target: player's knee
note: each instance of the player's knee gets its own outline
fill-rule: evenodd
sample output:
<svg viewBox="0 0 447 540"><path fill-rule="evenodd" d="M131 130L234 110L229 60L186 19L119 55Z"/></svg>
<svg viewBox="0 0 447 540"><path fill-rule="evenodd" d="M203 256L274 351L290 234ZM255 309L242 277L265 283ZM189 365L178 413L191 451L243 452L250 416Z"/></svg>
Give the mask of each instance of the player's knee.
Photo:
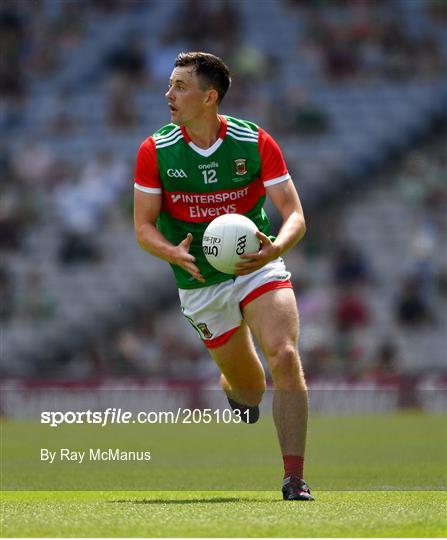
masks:
<svg viewBox="0 0 447 540"><path fill-rule="evenodd" d="M263 398L264 390L259 388L251 390L243 390L238 393L241 397L241 403L251 406L256 406L260 404Z"/></svg>
<svg viewBox="0 0 447 540"><path fill-rule="evenodd" d="M266 390L267 386L266 382L265 375L261 378L259 378L256 384L255 393L259 402L262 400L263 395Z"/></svg>
<svg viewBox="0 0 447 540"><path fill-rule="evenodd" d="M269 355L269 362L272 378L275 386L280 386L283 388L295 388L305 387L305 383L300 364L298 353L294 343L285 343L276 347Z"/></svg>
<svg viewBox="0 0 447 540"><path fill-rule="evenodd" d="M291 343L280 343L270 348L267 352L271 371L275 373L293 370L298 359L297 351L295 345Z"/></svg>
<svg viewBox="0 0 447 540"><path fill-rule="evenodd" d="M252 380L246 382L238 388L238 391L243 398L243 402L252 406L258 405L261 401L264 393L266 389L266 382L264 374L260 375Z"/></svg>
<svg viewBox="0 0 447 540"><path fill-rule="evenodd" d="M253 389L244 388L240 388L236 389L233 389L226 394L233 398L236 402L253 407L259 405L263 399L264 390L260 388Z"/></svg>
<svg viewBox="0 0 447 540"><path fill-rule="evenodd" d="M241 381L237 382L235 381L230 385L225 376L222 373L220 380L221 388L228 394L233 396L236 401L252 406L258 405L262 400L263 395L266 389L266 381L265 376L263 373L256 377L252 378L248 381Z"/></svg>

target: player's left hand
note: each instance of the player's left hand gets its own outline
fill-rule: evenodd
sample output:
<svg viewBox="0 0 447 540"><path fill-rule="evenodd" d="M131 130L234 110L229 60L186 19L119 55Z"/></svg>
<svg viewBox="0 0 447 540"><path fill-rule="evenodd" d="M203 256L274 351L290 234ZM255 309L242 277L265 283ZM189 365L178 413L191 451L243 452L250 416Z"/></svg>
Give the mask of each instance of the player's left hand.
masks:
<svg viewBox="0 0 447 540"><path fill-rule="evenodd" d="M256 236L260 239L261 243L260 250L256 253L245 254L240 257L248 260L245 262L241 262L237 264L235 274L239 276L246 275L261 268L273 260L280 256L280 249L272 242L268 236L257 230Z"/></svg>

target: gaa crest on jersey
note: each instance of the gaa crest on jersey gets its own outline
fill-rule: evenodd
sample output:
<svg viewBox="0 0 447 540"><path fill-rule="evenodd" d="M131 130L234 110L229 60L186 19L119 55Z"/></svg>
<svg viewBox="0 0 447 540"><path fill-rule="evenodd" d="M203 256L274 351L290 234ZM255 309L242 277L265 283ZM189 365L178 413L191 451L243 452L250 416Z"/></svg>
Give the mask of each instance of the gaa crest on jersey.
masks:
<svg viewBox="0 0 447 540"><path fill-rule="evenodd" d="M246 174L247 172L246 162L247 160L243 158L239 158L241 159L236 159L234 160L236 172L237 175L241 176Z"/></svg>
<svg viewBox="0 0 447 540"><path fill-rule="evenodd" d="M209 339L211 338L213 334L212 333L208 328L206 323L198 323L197 326L198 329L202 334L205 339Z"/></svg>

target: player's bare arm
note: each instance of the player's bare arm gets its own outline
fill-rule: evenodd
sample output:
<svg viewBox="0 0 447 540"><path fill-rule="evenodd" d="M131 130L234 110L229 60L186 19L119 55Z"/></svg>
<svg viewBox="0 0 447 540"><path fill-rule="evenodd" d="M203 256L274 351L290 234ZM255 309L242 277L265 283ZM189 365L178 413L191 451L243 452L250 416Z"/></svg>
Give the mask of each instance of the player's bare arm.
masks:
<svg viewBox="0 0 447 540"><path fill-rule="evenodd" d="M256 233L261 242L261 248L258 253L246 254L241 257L248 261L238 264L236 274L239 275L245 275L257 270L283 254L297 244L305 234L306 228L302 206L296 189L292 181L290 180L267 187L266 191L271 200L282 216L283 222L277 237L273 242L266 235L259 231Z"/></svg>
<svg viewBox="0 0 447 540"><path fill-rule="evenodd" d="M156 227L156 221L161 210L162 198L161 194L150 194L142 192L138 190L134 190L134 225L136 238L140 246L151 254L172 264L175 264L181 267L191 274L194 278L201 282L205 281L198 268L195 264L195 257L189 251L192 240L192 234L188 233L185 239L176 246L169 242L161 232Z"/></svg>

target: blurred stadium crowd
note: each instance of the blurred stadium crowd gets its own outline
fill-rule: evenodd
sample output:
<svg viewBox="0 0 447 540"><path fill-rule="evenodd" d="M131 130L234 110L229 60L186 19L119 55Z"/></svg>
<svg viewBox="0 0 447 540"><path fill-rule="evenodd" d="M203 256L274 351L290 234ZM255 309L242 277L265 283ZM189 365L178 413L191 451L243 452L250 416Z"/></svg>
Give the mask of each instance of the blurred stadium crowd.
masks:
<svg viewBox="0 0 447 540"><path fill-rule="evenodd" d="M0 9L2 130L0 151L2 198L0 205L1 373L3 377L77 380L107 376L212 380L217 373L208 355L179 312L175 287L167 266L138 250L132 232L133 167L139 143L169 120L164 93L176 54L182 50L206 50L222 56L233 73L233 84L221 112L257 121L280 141L308 217L308 234L301 246L285 257L294 277L302 321L301 351L309 380L358 380L388 383L404 380L446 381L447 264L446 239L447 160L445 143L446 107L447 7L441 0L211 0L4 0Z"/></svg>

